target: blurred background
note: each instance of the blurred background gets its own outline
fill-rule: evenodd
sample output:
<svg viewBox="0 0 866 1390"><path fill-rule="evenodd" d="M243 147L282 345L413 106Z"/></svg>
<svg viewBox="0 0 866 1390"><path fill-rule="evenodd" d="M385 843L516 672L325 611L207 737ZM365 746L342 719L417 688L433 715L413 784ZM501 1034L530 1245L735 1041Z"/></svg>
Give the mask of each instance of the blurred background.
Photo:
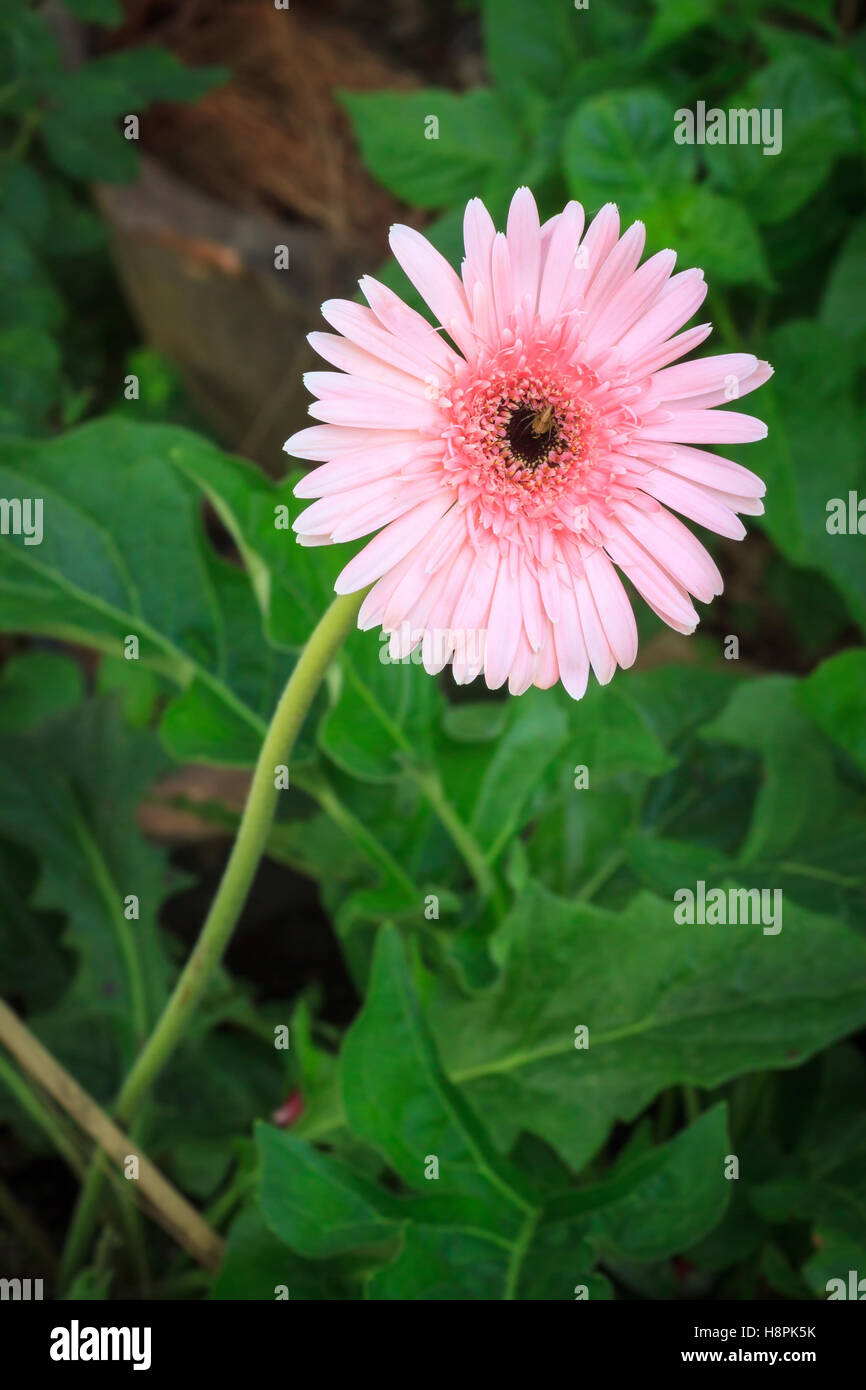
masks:
<svg viewBox="0 0 866 1390"><path fill-rule="evenodd" d="M411 296L387 254L387 228L396 220L421 228L457 263L464 201L481 194L500 226L514 187L529 183L545 219L574 196L593 214L609 198L648 224L647 254L669 245L707 272L713 351L741 348L772 360L777 376L754 406L770 423L770 439L742 452L742 462L768 480L767 512L741 544L710 538L727 584L692 640L667 631L639 606L642 673L677 663L724 671L726 638L737 636L737 674L808 676L829 660L844 659L839 677L814 688L813 718L863 776L861 633L866 622L866 529L830 534L827 503L864 495L866 333L866 10L860 0L591 0L586 9L560 0L290 0L78 0L40 5L8 0L0 21L0 441L52 441L110 414L125 422L187 427L280 480L288 470L281 443L307 419L302 374L315 361L306 341L325 298L355 295L358 275L372 271ZM261 871L227 963L243 997L261 1009L312 988L321 1041L332 1042L357 1011L364 949L347 964L323 881L333 846L305 849L288 831ZM178 955L192 941L218 881L248 781L244 758L180 758L127 808L165 863L160 921ZM58 709L113 690L131 730L150 727L164 704L161 688L131 681L123 663L83 641L70 620L28 622L0 572L0 728L11 738L26 734L46 686L64 690ZM202 1200L217 1192L251 1114L274 1113L293 1124L301 1104L298 1078L268 1076L214 1125L229 1070L250 1090L241 1052L209 1092L195 1071L177 1078L158 1138L177 1181ZM10 814L0 831L0 987L24 1013L52 1012L73 971L60 902L48 893L34 930L28 908L40 880L43 846L23 847ZM41 1248L65 1230L77 1191L75 1176L9 1099L0 1102L0 1167L9 1234L0 1257L15 1272L26 1262L26 1222L15 1203L41 1211ZM697 106L782 111L783 147L676 145L675 112ZM44 1034L101 1099L111 1096L121 1063L108 1044L100 1062L93 1032L68 1012ZM209 542L229 565L239 561L237 543L208 499L199 504ZM178 1137L191 1094L204 1117L195 1137ZM844 911L862 912L861 866L848 866L855 882ZM485 701L487 691L458 691L443 677L446 701ZM689 1289L693 1264L666 1271L667 1287ZM805 1292L786 1264L773 1287ZM741 1287L767 1290L763 1263ZM753 793L761 780L755 763L739 770ZM586 842L576 833L574 854L591 871ZM154 558L172 580L172 553ZM93 1287L107 1288L104 1260Z"/></svg>

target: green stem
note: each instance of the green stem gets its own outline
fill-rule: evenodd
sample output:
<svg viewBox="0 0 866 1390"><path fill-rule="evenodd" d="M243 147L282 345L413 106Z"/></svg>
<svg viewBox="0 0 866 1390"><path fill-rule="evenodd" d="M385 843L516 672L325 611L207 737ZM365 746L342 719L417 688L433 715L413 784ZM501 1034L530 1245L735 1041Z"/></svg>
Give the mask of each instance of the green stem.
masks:
<svg viewBox="0 0 866 1390"><path fill-rule="evenodd" d="M404 770L426 798L464 860L483 899L489 900L497 916L501 917L505 914L506 906L498 880L477 840L446 797L438 774L431 770L418 767L414 762L415 750L410 740L398 724L394 722L372 692L350 667L347 674L358 694L389 735L404 759Z"/></svg>
<svg viewBox="0 0 866 1390"><path fill-rule="evenodd" d="M136 1046L140 1046L147 1035L149 1021L145 985L140 963L137 943L134 932L123 911L120 891L113 881L105 860L84 819L76 814L74 828L83 854L90 866L95 884L104 901L114 929L126 973L130 995L130 1010Z"/></svg>
<svg viewBox="0 0 866 1390"><path fill-rule="evenodd" d="M420 898L420 890L387 848L351 811L341 800L328 782L318 773L305 773L296 779L295 785L313 797L324 812L363 853L401 887L410 900Z"/></svg>
<svg viewBox="0 0 866 1390"><path fill-rule="evenodd" d="M215 1230L219 1230L243 1199L254 1189L258 1175L256 1169L242 1172L234 1178L224 1192L211 1203L204 1213L206 1222Z"/></svg>
<svg viewBox="0 0 866 1390"><path fill-rule="evenodd" d="M429 803L466 863L483 898L489 901L495 916L500 920L505 914L507 909L504 897L496 875L476 838L462 820L447 798L438 775L432 771L408 767L407 771L425 795Z"/></svg>
<svg viewBox="0 0 866 1390"><path fill-rule="evenodd" d="M181 1041L185 1029L227 947L266 846L279 795L274 770L287 759L320 684L334 656L355 624L364 593L336 597L308 640L276 708L259 754L237 835L218 890L196 944L159 1019L120 1089L113 1111L120 1122L127 1125ZM100 1201L102 1178L99 1169L91 1165L68 1234L62 1262L63 1276L70 1278L86 1252Z"/></svg>
<svg viewBox="0 0 866 1390"><path fill-rule="evenodd" d="M21 1107L46 1135L75 1175L80 1178L85 1170L84 1158L69 1132L65 1123L34 1091L17 1069L0 1052L0 1079L16 1099Z"/></svg>
<svg viewBox="0 0 866 1390"><path fill-rule="evenodd" d="M92 1177L95 1191L92 1209L94 1216L99 1208L104 1170L94 1165L88 1170L85 1161L67 1127L65 1120L36 1094L22 1075L0 1053L0 1078L30 1117L47 1136L76 1176L86 1186ZM121 1215L137 1275L142 1288L148 1287L148 1275L140 1217L124 1187L119 1187L116 1192Z"/></svg>

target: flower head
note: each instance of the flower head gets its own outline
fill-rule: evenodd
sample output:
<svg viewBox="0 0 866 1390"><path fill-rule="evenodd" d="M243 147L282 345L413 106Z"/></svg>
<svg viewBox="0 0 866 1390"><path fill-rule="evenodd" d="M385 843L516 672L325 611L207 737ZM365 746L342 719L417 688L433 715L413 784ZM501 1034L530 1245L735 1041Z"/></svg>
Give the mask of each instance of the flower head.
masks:
<svg viewBox="0 0 866 1390"><path fill-rule="evenodd" d="M317 398L309 412L323 423L300 431L284 447L295 456L324 462L299 482L296 495L317 500L294 523L302 545L348 541L379 532L343 569L334 587L344 594L372 585L359 614L360 627L382 626L392 659L404 659L416 646L429 673L451 664L458 683L483 673L490 688L507 683L512 694L561 681L573 698L583 696L591 667L602 684L637 656L637 625L618 569L659 616L678 632L693 632L699 618L689 595L706 602L723 589L720 573L707 551L670 509L728 538L746 534L736 513L760 514L764 483L741 465L694 446L743 443L764 437L767 428L753 416L713 409L765 383L772 369L745 352L674 363L708 337L709 323L680 332L704 300L706 286L700 269L673 274L675 253L665 249L640 265L646 230L638 221L621 235L616 207L605 205L584 232L584 210L575 201L541 227L532 193L524 187L514 194L504 235L477 198L466 206L462 278L420 233L403 225L391 228L392 252L435 316L436 328L383 285L366 276L360 283L369 308L344 300L327 301L322 313L338 334L312 333L309 341L339 372L309 372L305 382Z"/></svg>

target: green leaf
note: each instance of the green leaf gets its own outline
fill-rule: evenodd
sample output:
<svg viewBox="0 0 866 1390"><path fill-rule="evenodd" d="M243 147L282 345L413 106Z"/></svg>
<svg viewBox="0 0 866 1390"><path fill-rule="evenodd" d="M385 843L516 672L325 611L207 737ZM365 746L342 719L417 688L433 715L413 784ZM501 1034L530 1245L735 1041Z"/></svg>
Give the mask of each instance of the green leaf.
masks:
<svg viewBox="0 0 866 1390"><path fill-rule="evenodd" d="M630 679L626 677L617 686L603 687L593 684L581 702L569 702L569 757L577 764L587 765L589 772L590 786L625 772L635 772L647 777L658 776L673 766L673 760L665 749L638 701L632 699Z"/></svg>
<svg viewBox="0 0 866 1390"><path fill-rule="evenodd" d="M57 714L78 704L84 693L83 673L79 665L61 653L32 651L12 656L3 668L0 684L0 731L12 733L25 733Z"/></svg>
<svg viewBox="0 0 866 1390"><path fill-rule="evenodd" d="M721 7L721 0L653 0L655 12L646 41L646 51L652 55L667 45L676 42L713 19Z"/></svg>
<svg viewBox="0 0 866 1390"><path fill-rule="evenodd" d="M347 1117L352 1131L377 1147L408 1186L436 1193L437 1200L448 1197L464 1200L473 1226L504 1235L517 1229L530 1207L522 1181L494 1151L471 1111L443 1074L414 996L401 940L393 929L384 928L378 936L370 985L364 1009L344 1040L341 1056L341 1081ZM438 1159L438 1176L432 1189L425 1171L431 1157Z"/></svg>
<svg viewBox="0 0 866 1390"><path fill-rule="evenodd" d="M3 266L4 291L0 309L0 329L19 331L26 327L34 329L55 329L62 316L61 300L42 267L14 225L5 218L0 218L0 260Z"/></svg>
<svg viewBox="0 0 866 1390"><path fill-rule="evenodd" d="M113 1270L101 1270L92 1265L78 1272L62 1297L65 1301L104 1301L109 1299L114 1275Z"/></svg>
<svg viewBox="0 0 866 1390"><path fill-rule="evenodd" d="M491 741L499 737L507 725L511 701L476 700L448 706L443 712L442 727L449 738L462 743L471 743Z"/></svg>
<svg viewBox="0 0 866 1390"><path fill-rule="evenodd" d="M419 762L429 755L431 744L431 726L438 717L443 703L436 684L417 661L389 662L387 644L370 632L354 632L346 641L342 663L342 678L336 698L318 726L318 743L338 767L363 781L386 782L400 776L406 758Z"/></svg>
<svg viewBox="0 0 866 1390"><path fill-rule="evenodd" d="M495 858L525 822L535 792L541 787L547 771L563 751L567 736L566 714L545 697L547 692L531 691L520 699L508 701L506 729L493 747L481 773L471 790L470 828L491 859ZM463 756L462 749L453 762L459 766ZM449 786L448 768L443 768L447 790Z"/></svg>
<svg viewBox="0 0 866 1390"><path fill-rule="evenodd" d="M528 845L534 878L563 895L578 892L583 900L612 885L614 893L622 892L615 881L622 871L630 832L638 828L643 804L650 793L647 779L664 778L655 785L646 815L650 823L674 810L683 794L676 787L675 759L688 757L685 795L695 800L694 734L698 726L723 706L735 682L735 675L692 667L663 666L648 672L621 674L615 684L602 690L591 686L582 702L567 709L571 728L566 775L559 779L560 795L555 801L548 797ZM579 770L583 765L589 769L589 787L583 787ZM706 786L702 786L703 800L709 800ZM708 813L716 823L712 805Z"/></svg>
<svg viewBox="0 0 866 1390"><path fill-rule="evenodd" d="M170 51L151 47L132 49L100 57L71 72L61 73L51 85L51 104L42 117L41 132L50 157L61 170L76 180L127 181L135 176L138 164L136 142L125 138L118 125L120 118L133 114L139 118L153 101L196 101L228 75L222 69L183 67Z"/></svg>
<svg viewBox="0 0 866 1390"><path fill-rule="evenodd" d="M711 1230L723 1216L730 1198L731 1184L724 1172L730 1145L727 1132L725 1105L715 1105L666 1146L656 1149L619 1172L610 1182L611 1204L602 1206L593 1217L590 1233L602 1254L641 1260L658 1259L684 1249ZM591 1194L576 1194L574 1202L584 1199Z"/></svg>
<svg viewBox="0 0 866 1390"><path fill-rule="evenodd" d="M866 946L846 927L785 902L783 931L776 937L764 936L760 927L677 926L672 903L643 893L621 914L564 902L534 884L526 891L494 939L495 956L504 962L499 984L467 1004L442 980L432 987L429 1018L447 1072L505 1150L521 1128L537 1133L577 1169L601 1146L615 1120L631 1121L662 1088L681 1083L709 1087L754 1068L787 1067L860 1025L866 1014L861 985L866 975ZM575 1027L589 1028L589 1048L575 1048Z"/></svg>
<svg viewBox="0 0 866 1390"><path fill-rule="evenodd" d="M279 1051L236 1025L244 1020L234 1017L238 988L226 979L224 997L209 1000L208 1016L200 1015L159 1081L148 1118L148 1145L153 1153L167 1155L161 1164L177 1184L200 1199L210 1197L230 1167L237 1145L237 1135L249 1133L256 1119L273 1111L284 1097L284 1075ZM233 1027L231 1032L214 1029L222 1014Z"/></svg>
<svg viewBox="0 0 866 1390"><path fill-rule="evenodd" d="M42 96L50 90L60 73L60 57L57 44L43 13L20 3L5 6L0 14L0 108L6 114L15 114L26 118Z"/></svg>
<svg viewBox="0 0 866 1390"><path fill-rule="evenodd" d="M96 23L106 27L112 27L121 24L124 17L122 8L118 0L63 0L64 6L77 18L86 23Z"/></svg>
<svg viewBox="0 0 866 1390"><path fill-rule="evenodd" d="M400 1255L397 1260L374 1273L369 1283L369 1295L373 1300L394 1301L489 1301L501 1298L508 1271L508 1250L466 1229L412 1223L405 1229Z"/></svg>
<svg viewBox="0 0 866 1390"><path fill-rule="evenodd" d="M854 649L831 657L799 685L796 698L800 708L824 733L847 751L866 772L866 650Z"/></svg>
<svg viewBox="0 0 866 1390"><path fill-rule="evenodd" d="M729 1148L724 1105L714 1107L666 1145L656 1148L612 1177L590 1188L567 1192L551 1199L540 1214L520 1275L518 1298L570 1300L576 1277L586 1284L586 1274L600 1256L608 1263L622 1258L645 1262L680 1252L715 1226L725 1213L732 1187L724 1177L724 1161Z"/></svg>
<svg viewBox="0 0 866 1390"><path fill-rule="evenodd" d="M798 710L794 700L796 682L790 677L770 676L741 685L721 713L702 729L702 736L761 752L765 766L765 777L754 807L749 835L739 857L743 865L779 851L811 833L813 825L833 820L840 807L840 794L829 750L824 741L816 738L807 720Z"/></svg>
<svg viewBox="0 0 866 1390"><path fill-rule="evenodd" d="M651 670L631 673L627 677L627 695L665 747L676 753L681 752L697 730L723 708L740 678L734 670L714 670L669 663Z"/></svg>
<svg viewBox="0 0 866 1390"><path fill-rule="evenodd" d="M660 199L690 181L695 165L694 147L676 144L673 138L674 122L670 102L654 91L637 88L621 92L609 92L586 101L576 110L565 134L564 167L570 193L593 211L609 200L617 203L625 218L641 216Z"/></svg>
<svg viewBox="0 0 866 1390"><path fill-rule="evenodd" d="M505 93L512 94L520 104L532 110L545 98L554 98L574 83L583 48L582 31L584 16L577 14L569 0L538 0L530 7L517 0L482 0L485 56L494 80Z"/></svg>
<svg viewBox="0 0 866 1390"><path fill-rule="evenodd" d="M383 1264L370 1275L369 1297L388 1300L573 1298L575 1279L588 1287L591 1297L608 1297L609 1286L591 1271L599 1256L620 1251L642 1260L674 1251L699 1238L722 1216L730 1191L722 1174L727 1142L723 1107L717 1107L663 1149L633 1154L610 1179L584 1190L560 1193L544 1203L493 1149L483 1129L441 1069L410 979L403 947L393 929L379 933L371 985L365 1008L344 1042L341 1064L345 1111L352 1132L375 1146L406 1185L425 1195L398 1199L331 1157L318 1155L298 1138L261 1129L262 1205L270 1227L301 1254L320 1257L367 1245Z"/></svg>
<svg viewBox="0 0 866 1390"><path fill-rule="evenodd" d="M783 112L776 120L776 134L781 136L781 149L774 155L762 143L705 145L703 154L710 180L723 191L737 196L758 224L780 224L820 189L840 156L856 150L857 136L849 95L833 73L804 56L792 54L766 66L751 79L744 90L728 98L724 109L765 111L772 122L774 112Z"/></svg>
<svg viewBox="0 0 866 1390"><path fill-rule="evenodd" d="M802 710L801 686L788 677L768 677L742 685L720 715L702 730L704 737L758 752L763 760L763 779L754 802L749 828L729 869L736 878L747 877L752 886L779 889L786 901L793 900L821 913L833 914L858 926L866 919L866 889L861 868L866 848L866 802L860 793L838 774L837 761L829 742L812 726ZM716 856L714 867L709 861L704 879L723 874L724 856ZM674 860L683 852L669 847Z"/></svg>
<svg viewBox="0 0 866 1390"><path fill-rule="evenodd" d="M288 1300L340 1300L349 1297L348 1287L340 1262L327 1260L307 1261L295 1254L280 1240L269 1231L257 1207L248 1207L235 1219L229 1232L225 1256L219 1273L210 1291L210 1298L220 1300L275 1300L283 1287L287 1288Z"/></svg>
<svg viewBox="0 0 866 1390"><path fill-rule="evenodd" d="M738 200L713 193L702 184L668 194L644 211L651 249L670 247L676 249L680 268L698 266L704 270L709 282L722 285L751 284L771 289L773 281L760 237L748 212Z"/></svg>
<svg viewBox="0 0 866 1390"><path fill-rule="evenodd" d="M853 349L862 363L866 347L866 217L854 224L828 276L820 311L820 320L827 330Z"/></svg>
<svg viewBox="0 0 866 1390"><path fill-rule="evenodd" d="M336 1255L361 1247L382 1247L393 1241L399 1231L394 1199L341 1162L318 1152L290 1133L259 1122L255 1129L261 1164L260 1205L269 1228L296 1252L315 1259Z"/></svg>
<svg viewBox="0 0 866 1390"><path fill-rule="evenodd" d="M49 415L61 395L60 356L58 347L48 333L32 324L0 331L0 433L29 432L34 434L43 432Z"/></svg>
<svg viewBox="0 0 866 1390"><path fill-rule="evenodd" d="M156 921L169 882L162 854L142 840L135 827L135 810L144 794L167 765L153 735L124 730L110 702L92 700L40 726L30 738L0 734L0 833L39 857L42 872L29 906L63 913L69 921L64 941L77 957L77 973L57 1018L32 1019L34 1029L45 1041L50 1033L81 1029L82 1015L105 1020L127 1065L166 997L171 971ZM130 894L138 899L138 918L127 918L124 911ZM85 1038L96 1053L95 1036L79 1035L79 1047Z"/></svg>
<svg viewBox="0 0 866 1390"><path fill-rule="evenodd" d="M4 218L13 224L28 242L41 243L48 226L49 201L47 181L31 162L21 159L7 169L0 191L0 209Z"/></svg>
<svg viewBox="0 0 866 1390"><path fill-rule="evenodd" d="M40 545L26 545L23 537L9 536L0 541L0 628L39 633L92 646L119 658L127 656L126 637L138 637L140 660L182 691L168 708L162 729L174 756L245 765L255 761L268 717L292 665L290 656L273 650L262 639L261 583L265 582L264 569L253 566L251 576L215 555L202 530L198 489L205 490L209 478L220 481L226 471L249 495L272 490L267 480L187 431L105 418L42 444L0 440L0 493L7 497L42 498L45 534Z"/></svg>
<svg viewBox="0 0 866 1390"><path fill-rule="evenodd" d="M20 845L0 841L0 991L7 998L25 1000L30 1010L44 1010L55 1004L68 985L74 969L74 957L61 943L62 919L56 914L35 912L29 904L33 894L37 872L36 866Z"/></svg>
<svg viewBox="0 0 866 1390"><path fill-rule="evenodd" d="M521 148L507 110L489 88L478 87L462 94L435 87L413 92L340 93L340 100L351 116L365 164L382 184L404 201L418 207L434 209L448 208L476 196L495 170L505 182L521 158Z"/></svg>
<svg viewBox="0 0 866 1390"><path fill-rule="evenodd" d="M809 1220L813 1225L818 1253L804 1266L804 1274L815 1292L824 1297L828 1278L847 1279L849 1267L862 1271L866 1245L866 1122L860 1101L866 1081L866 1064L854 1047L840 1047L830 1050L819 1062L820 1083L814 1098L798 1106L799 1134L797 1142L776 1164L773 1176L749 1189L750 1202L766 1220L776 1223Z"/></svg>
<svg viewBox="0 0 866 1390"><path fill-rule="evenodd" d="M818 321L789 321L769 336L765 350L775 369L774 379L761 390L761 413L769 425L769 438L753 446L748 462L767 482L766 513L761 524L791 563L810 569L818 568L836 585L857 623L866 628L866 551L858 534L829 534L832 499L840 499L847 511L849 490L866 496L862 433L855 410L854 364L850 350ZM825 460L824 467L816 467L816 459Z"/></svg>
<svg viewBox="0 0 866 1390"><path fill-rule="evenodd" d="M720 853L713 854L702 844L672 840L644 832L639 832L630 836L628 842L628 862L639 881L656 893L672 897L678 888L701 879L708 883L718 882L731 876L734 871L733 860Z"/></svg>

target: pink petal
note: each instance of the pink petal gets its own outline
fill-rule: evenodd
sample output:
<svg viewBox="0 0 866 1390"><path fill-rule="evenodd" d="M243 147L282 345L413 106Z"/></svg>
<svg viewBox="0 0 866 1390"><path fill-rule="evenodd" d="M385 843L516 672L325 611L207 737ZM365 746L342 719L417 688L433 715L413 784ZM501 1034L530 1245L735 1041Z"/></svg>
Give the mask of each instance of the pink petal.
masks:
<svg viewBox="0 0 866 1390"><path fill-rule="evenodd" d="M389 239L392 252L409 279L425 300L438 320L464 354L473 352L475 344L465 293L460 279L447 261L425 237L412 228L397 224L391 228Z"/></svg>
<svg viewBox="0 0 866 1390"><path fill-rule="evenodd" d="M711 556L691 532L662 506L649 515L628 503L622 503L618 509L618 515L627 529L648 552L654 555L678 584L701 600L707 602L723 591L722 578Z"/></svg>
<svg viewBox="0 0 866 1390"><path fill-rule="evenodd" d="M619 288L609 299L586 335L587 350L591 352L604 343L616 343L623 335L647 310L657 298L662 288L670 276L676 261L676 252L665 250L650 258L622 283Z"/></svg>
<svg viewBox="0 0 866 1390"><path fill-rule="evenodd" d="M525 305L530 315L535 313L539 287L541 250L540 228L538 210L532 194L527 187L518 188L512 199L508 215L506 234L514 284L514 300L517 307Z"/></svg>
<svg viewBox="0 0 866 1390"><path fill-rule="evenodd" d="M680 410L671 413L669 419L660 424L643 426L636 436L642 439L681 443L739 443L752 442L765 438L767 434L767 426L756 418L736 411L708 410Z"/></svg>
<svg viewBox="0 0 866 1390"><path fill-rule="evenodd" d="M393 565L404 558L424 537L430 528L453 503L453 493L441 488L438 493L388 525L371 540L342 570L335 583L335 592L339 594L353 593L378 579Z"/></svg>
<svg viewBox="0 0 866 1390"><path fill-rule="evenodd" d="M304 383L311 392L320 398L308 407L310 415L329 423L385 429L404 430L408 427L438 431L442 424L442 411L437 403L423 397L411 396L390 386L364 381L338 373L309 372L304 374Z"/></svg>
<svg viewBox="0 0 866 1390"><path fill-rule="evenodd" d="M361 379L384 383L411 395L429 398L436 396L435 384L437 379L431 375L433 386L417 377L393 366L341 336L316 331L308 334L308 341L317 353L342 371Z"/></svg>
<svg viewBox="0 0 866 1390"><path fill-rule="evenodd" d="M757 368L757 358L747 353L729 353L677 364L654 374L652 380L652 395L661 402L679 401L715 390L724 385L726 378L732 375L739 380L745 380Z"/></svg>
<svg viewBox="0 0 866 1390"><path fill-rule="evenodd" d="M322 313L327 322L350 341L398 369L425 381L432 373L440 381L448 380L453 366L460 363L460 358L422 317L408 309L409 321L397 311L386 312L383 306L385 295L371 289L376 282L365 280L365 287L398 329L402 322L403 333L392 332L369 307L349 301L336 299L326 301L322 306Z"/></svg>
<svg viewBox="0 0 866 1390"><path fill-rule="evenodd" d="M586 286L592 283L594 278L602 268L618 241L620 226L619 211L614 203L604 204L590 224L578 249L582 254L577 258L586 265Z"/></svg>
<svg viewBox="0 0 866 1390"><path fill-rule="evenodd" d="M619 344L622 361L632 363L649 348L664 342L691 318L705 298L707 287L700 270L693 269L684 271L670 279L664 291L655 304L639 322L624 335Z"/></svg>
<svg viewBox="0 0 866 1390"><path fill-rule="evenodd" d="M550 689L559 679L559 666L556 653L554 634L554 629L548 624L543 646L537 654L537 663L533 684L540 689Z"/></svg>
<svg viewBox="0 0 866 1390"><path fill-rule="evenodd" d="M576 597L572 588L563 586L561 596L561 611L560 618L554 629L554 640L561 681L569 695L575 699L581 699L585 692L588 680L589 662L579 617Z"/></svg>
<svg viewBox="0 0 866 1390"><path fill-rule="evenodd" d="M441 446L438 442L423 439L419 436L410 440L387 441L370 450L369 446L342 452L334 459L307 473L294 487L294 496L301 498L313 498L329 496L386 476L412 477L440 466Z"/></svg>
<svg viewBox="0 0 866 1390"><path fill-rule="evenodd" d="M480 198L472 198L465 209L463 226L465 253L463 264L463 281L468 301L472 304L472 292L477 283L489 290L491 283L491 256L495 230L493 221L486 207Z"/></svg>
<svg viewBox="0 0 866 1390"><path fill-rule="evenodd" d="M508 688L511 695L521 695L533 684L538 664L538 654L532 650L526 638L525 634L521 631L519 635L518 645L508 678Z"/></svg>
<svg viewBox="0 0 866 1390"><path fill-rule="evenodd" d="M639 263L645 243L645 225L638 221L631 225L608 254L591 279L584 300L586 314L582 326L582 335L586 336L616 290L628 279Z"/></svg>
<svg viewBox="0 0 866 1390"><path fill-rule="evenodd" d="M709 529L730 539L741 540L745 534L745 527L729 508L720 503L706 489L657 468L640 479L641 488L654 498Z"/></svg>
<svg viewBox="0 0 866 1390"><path fill-rule="evenodd" d="M609 683L616 669L616 663L590 588L584 576L574 579L573 585L578 607L579 618L591 665L598 681L603 685Z"/></svg>
<svg viewBox="0 0 866 1390"><path fill-rule="evenodd" d="M562 307L571 308L573 296L581 275L588 280L589 269L579 272L575 265L580 238L584 223L584 210L578 202L570 202L555 221L555 225L551 231L541 279L538 302L538 315L543 320L552 319Z"/></svg>
<svg viewBox="0 0 866 1390"><path fill-rule="evenodd" d="M672 578L653 557L622 525L609 521L605 536L605 551L631 581L647 603L671 626L682 632L692 632L698 622L698 617L685 589Z"/></svg>
<svg viewBox="0 0 866 1390"><path fill-rule="evenodd" d="M619 665L625 669L632 665L637 655L638 645L638 634L632 607L624 588L611 562L603 550L596 548L584 556L585 575L607 634L609 643Z"/></svg>
<svg viewBox="0 0 866 1390"><path fill-rule="evenodd" d="M408 305L393 291L370 276L365 276L358 282L375 317L384 329L401 341L407 343L416 351L450 372L462 360L445 341L439 330Z"/></svg>
<svg viewBox="0 0 866 1390"><path fill-rule="evenodd" d="M737 463L706 451L679 444L673 445L645 443L639 446L644 457L658 462L667 470L700 484L722 491L750 497L762 497L766 490L763 480L755 474Z"/></svg>
<svg viewBox="0 0 866 1390"><path fill-rule="evenodd" d="M710 390L700 395L689 397L687 402L690 408L711 408L718 405L729 404L733 400L739 399L757 389L773 376L773 368L767 362L758 362L753 371L733 382L729 380L714 390Z"/></svg>
<svg viewBox="0 0 866 1390"><path fill-rule="evenodd" d="M698 346L708 337L712 330L712 324L706 323L694 327L685 331L663 343L653 344L630 360L629 366L632 374L636 379L655 372Z"/></svg>
<svg viewBox="0 0 866 1390"><path fill-rule="evenodd" d="M485 680L489 689L499 688L507 679L517 652L521 633L519 585L509 573L507 561L504 556L500 562L498 575L492 598L489 615L485 665Z"/></svg>
<svg viewBox="0 0 866 1390"><path fill-rule="evenodd" d="M422 442L422 436L415 431L404 429L398 431L327 425L316 425L304 429L291 436L283 446L284 451L299 458L313 460L329 460L339 454L349 453L365 448L374 450L381 445L405 442L416 444Z"/></svg>
<svg viewBox="0 0 866 1390"><path fill-rule="evenodd" d="M429 497L439 494L443 488L438 471L434 476L407 481L397 478L384 478L337 495L323 498L315 502L300 515L292 525L299 534L329 534L336 544L357 539L384 526Z"/></svg>

